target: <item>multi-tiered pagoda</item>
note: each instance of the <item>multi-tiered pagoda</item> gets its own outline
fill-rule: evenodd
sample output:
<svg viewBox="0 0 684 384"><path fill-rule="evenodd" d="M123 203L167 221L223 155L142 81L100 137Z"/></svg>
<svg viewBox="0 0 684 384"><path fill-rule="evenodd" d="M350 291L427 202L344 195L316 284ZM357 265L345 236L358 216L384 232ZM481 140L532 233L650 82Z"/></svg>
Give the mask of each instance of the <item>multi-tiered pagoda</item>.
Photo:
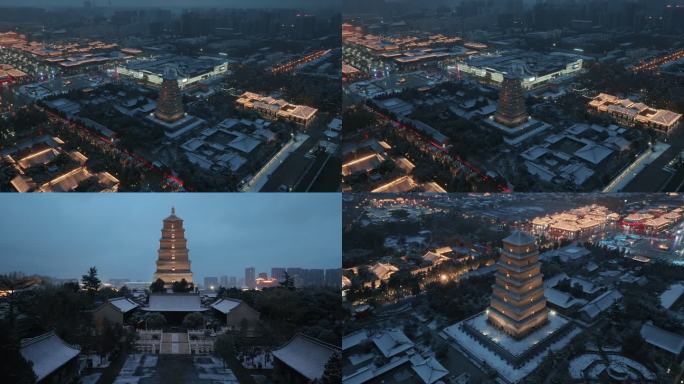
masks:
<svg viewBox="0 0 684 384"><path fill-rule="evenodd" d="M494 118L497 122L509 127L517 127L528 121L528 116L525 103L524 92L519 78L515 77L506 77L503 81L496 112Z"/></svg>
<svg viewBox="0 0 684 384"><path fill-rule="evenodd" d="M178 78L177 71L173 68L167 68L164 74L157 103L157 108L154 113L155 117L167 123L172 123L177 121L184 117L184 109L181 92L178 83Z"/></svg>
<svg viewBox="0 0 684 384"><path fill-rule="evenodd" d="M165 283L165 287L170 287L172 283L184 279L189 283L192 282L192 278L191 265L189 259L189 251L187 247L187 242L184 235L183 220L175 215L175 208L172 208L171 215L163 220L163 227L161 231L162 235L160 241L160 246L158 252L157 268L154 277L154 281L161 278Z"/></svg>
<svg viewBox="0 0 684 384"><path fill-rule="evenodd" d="M548 321L548 313L540 268L539 255L534 238L520 231L516 231L508 237L503 240L503 247L501 256L497 264L497 272L490 306L488 312L488 320L494 325L502 329L507 333L516 338L521 338Z"/></svg>

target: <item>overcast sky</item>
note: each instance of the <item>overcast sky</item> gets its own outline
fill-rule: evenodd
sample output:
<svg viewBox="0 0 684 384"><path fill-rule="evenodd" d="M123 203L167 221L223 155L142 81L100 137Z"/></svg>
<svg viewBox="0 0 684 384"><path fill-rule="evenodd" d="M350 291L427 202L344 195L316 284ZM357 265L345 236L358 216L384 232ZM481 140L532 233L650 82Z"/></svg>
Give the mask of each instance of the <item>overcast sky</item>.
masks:
<svg viewBox="0 0 684 384"><path fill-rule="evenodd" d="M313 8L332 7L337 8L341 7L342 0L90 0L91 4L100 7L108 6L119 7L218 7L245 8L258 8L262 7L269 8ZM84 5L84 0L0 0L0 6L28 6L51 7L67 6L71 7L76 6L80 7Z"/></svg>
<svg viewBox="0 0 684 384"><path fill-rule="evenodd" d="M271 267L341 268L341 200L339 194L284 194L246 193L208 194L194 193L176 194L130 193L108 194L65 194L59 193L37 194L16 194L2 193L0 197L0 274L14 271L65 278L78 278L91 266L97 266L101 278L127 278L138 281L151 281L157 257L162 220L170 214L171 207L175 206L177 216L184 220L194 279L201 282L205 276L244 276L244 267L255 266L258 272L270 272Z"/></svg>

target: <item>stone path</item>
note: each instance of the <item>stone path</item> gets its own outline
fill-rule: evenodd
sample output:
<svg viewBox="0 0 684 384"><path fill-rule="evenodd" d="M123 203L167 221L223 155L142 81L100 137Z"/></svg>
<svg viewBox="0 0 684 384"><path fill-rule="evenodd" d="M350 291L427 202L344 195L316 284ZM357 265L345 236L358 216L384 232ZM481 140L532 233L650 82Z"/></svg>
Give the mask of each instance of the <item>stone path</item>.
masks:
<svg viewBox="0 0 684 384"><path fill-rule="evenodd" d="M190 354L189 343L187 333L164 333L163 336L161 346L161 354Z"/></svg>

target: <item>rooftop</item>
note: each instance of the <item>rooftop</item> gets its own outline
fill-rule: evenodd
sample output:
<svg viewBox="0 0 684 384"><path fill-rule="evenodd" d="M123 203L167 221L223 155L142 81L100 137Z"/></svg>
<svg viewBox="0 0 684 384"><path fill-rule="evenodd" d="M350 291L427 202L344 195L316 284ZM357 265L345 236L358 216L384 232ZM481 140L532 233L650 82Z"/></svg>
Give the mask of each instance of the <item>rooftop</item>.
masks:
<svg viewBox="0 0 684 384"><path fill-rule="evenodd" d="M334 353L340 353L339 348L316 339L302 334L297 334L281 348L273 351L273 356L311 381L315 381L320 379L324 372L326 364Z"/></svg>
<svg viewBox="0 0 684 384"><path fill-rule="evenodd" d="M189 293L183 293L157 294L153 293L149 295L149 306L142 309L146 311L163 312L195 312L206 311L208 308L202 307L199 294Z"/></svg>
<svg viewBox="0 0 684 384"><path fill-rule="evenodd" d="M20 351L23 357L28 361L32 363L33 370L37 377L37 381L40 381L75 357L79 355L80 351L77 347L67 344L52 331L45 334L32 338L21 340L21 347Z"/></svg>

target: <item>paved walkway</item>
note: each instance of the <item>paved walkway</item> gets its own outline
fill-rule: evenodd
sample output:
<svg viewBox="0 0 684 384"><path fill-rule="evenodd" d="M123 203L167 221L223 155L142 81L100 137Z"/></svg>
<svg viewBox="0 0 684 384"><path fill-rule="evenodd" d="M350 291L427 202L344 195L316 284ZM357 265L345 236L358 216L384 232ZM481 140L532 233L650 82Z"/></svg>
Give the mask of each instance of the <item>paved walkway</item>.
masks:
<svg viewBox="0 0 684 384"><path fill-rule="evenodd" d="M161 349L160 354L190 354L189 343L187 333L164 333L162 338Z"/></svg>

